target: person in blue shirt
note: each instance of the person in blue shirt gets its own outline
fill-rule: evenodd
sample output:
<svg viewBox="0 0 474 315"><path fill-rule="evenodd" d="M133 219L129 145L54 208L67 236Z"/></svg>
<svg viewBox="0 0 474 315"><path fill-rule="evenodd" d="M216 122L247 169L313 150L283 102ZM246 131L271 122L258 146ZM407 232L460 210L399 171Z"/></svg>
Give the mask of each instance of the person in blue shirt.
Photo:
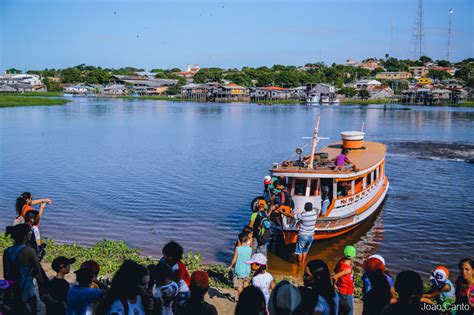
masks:
<svg viewBox="0 0 474 315"><path fill-rule="evenodd" d="M67 306L66 315L92 315L94 311L94 303L99 300L103 297L103 290L96 288L89 288L92 282L93 276L93 271L89 268L85 268L83 267L75 272L78 285L72 285L68 292L67 301Z"/></svg>

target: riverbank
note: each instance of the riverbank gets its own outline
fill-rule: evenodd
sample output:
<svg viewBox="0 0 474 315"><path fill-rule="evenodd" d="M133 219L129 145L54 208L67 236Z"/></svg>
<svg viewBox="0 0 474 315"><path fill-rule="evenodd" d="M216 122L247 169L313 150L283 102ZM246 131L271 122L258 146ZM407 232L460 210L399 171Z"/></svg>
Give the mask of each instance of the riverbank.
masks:
<svg viewBox="0 0 474 315"><path fill-rule="evenodd" d="M125 242L104 240L95 244L90 247L83 246L76 244L60 244L53 240L47 239L46 254L42 261L42 266L46 274L50 278L55 276L55 272L51 269L51 263L54 258L59 256L72 257L76 257L76 263L72 265L71 271L79 269L81 262L92 259L98 262L101 268L99 276L111 278L125 259L131 259L143 265L155 264L159 261L152 257L144 256L140 254L140 250L129 247ZM215 306L219 314L234 314L236 305L229 297L238 300L237 292L233 289L232 280L224 264L203 264L199 253L188 252L182 260L190 273L196 270L204 270L208 272L210 280L210 287L209 292L206 298L207 302ZM4 234L0 234L0 256L6 248L12 245L11 238ZM354 314L362 314L362 304L360 300L356 298L355 303L355 310ZM292 278L286 278L275 276L276 282L283 280L288 280L297 285L302 285L302 282ZM74 283L75 279L74 273L72 272L65 277L68 282ZM3 279L3 257L0 257L0 279ZM40 306L40 314L44 314L44 307Z"/></svg>
<svg viewBox="0 0 474 315"><path fill-rule="evenodd" d="M0 97L0 107L8 107L31 106L44 106L63 105L69 102L68 100L60 98L52 97L30 96L11 94L7 95L3 93Z"/></svg>
<svg viewBox="0 0 474 315"><path fill-rule="evenodd" d="M340 99L340 104L343 105L364 105L381 104L385 104L396 103L399 101L396 99L371 99L365 100L349 98L342 98L344 99Z"/></svg>

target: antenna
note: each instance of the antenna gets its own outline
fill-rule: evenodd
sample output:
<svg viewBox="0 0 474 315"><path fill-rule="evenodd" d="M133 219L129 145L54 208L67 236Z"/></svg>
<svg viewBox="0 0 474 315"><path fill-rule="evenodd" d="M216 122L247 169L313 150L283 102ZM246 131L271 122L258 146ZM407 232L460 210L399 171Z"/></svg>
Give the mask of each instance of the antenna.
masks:
<svg viewBox="0 0 474 315"><path fill-rule="evenodd" d="M426 55L426 50L424 41L423 18L423 0L419 0L418 5L418 10L415 21L412 37L410 44L410 54L413 58L413 60L418 60L421 56Z"/></svg>
<svg viewBox="0 0 474 315"><path fill-rule="evenodd" d="M393 44L393 37L394 23L394 19L392 19L391 27L390 38L389 54L392 55L393 55L393 50L392 52Z"/></svg>
<svg viewBox="0 0 474 315"><path fill-rule="evenodd" d="M318 137L319 128L320 120L320 116L319 114L316 122L316 126L314 130L312 141L312 147L310 159L310 162L308 166L309 169L314 169L314 165L313 164L314 160L314 156L316 149L317 144L319 140Z"/></svg>
<svg viewBox="0 0 474 315"><path fill-rule="evenodd" d="M455 12L451 9L449 9L449 16L448 33L448 37L447 54L447 61L451 60L450 59L450 52L451 34L451 28L452 14Z"/></svg>

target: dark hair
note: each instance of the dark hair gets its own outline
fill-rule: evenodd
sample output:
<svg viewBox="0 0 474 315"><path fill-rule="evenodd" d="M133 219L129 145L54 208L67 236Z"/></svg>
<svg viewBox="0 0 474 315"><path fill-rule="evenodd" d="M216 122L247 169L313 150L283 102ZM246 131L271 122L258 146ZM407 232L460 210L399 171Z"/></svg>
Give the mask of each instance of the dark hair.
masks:
<svg viewBox="0 0 474 315"><path fill-rule="evenodd" d="M6 229L6 234L12 236L10 237L14 240L15 244L19 244L24 242L26 237L31 230L30 226L26 224L18 224L14 226L8 226Z"/></svg>
<svg viewBox="0 0 474 315"><path fill-rule="evenodd" d="M248 225L244 227L242 231L243 232L247 234L247 235L251 233L252 231L253 233L253 228Z"/></svg>
<svg viewBox="0 0 474 315"><path fill-rule="evenodd" d="M92 282L92 281L94 274L91 268L85 267L83 267L81 268L75 272L76 276L76 279L79 285L88 287Z"/></svg>
<svg viewBox="0 0 474 315"><path fill-rule="evenodd" d="M419 274L413 271L402 271L397 275L395 285L395 289L397 292L401 301L409 302L411 304L418 303L423 293L423 282Z"/></svg>
<svg viewBox="0 0 474 315"><path fill-rule="evenodd" d="M266 314L266 304L264 296L261 290L253 285L247 287L241 292L235 311L235 315L255 315Z"/></svg>
<svg viewBox="0 0 474 315"><path fill-rule="evenodd" d="M170 256L174 258L174 259L181 260L183 256L183 251L184 253L183 247L176 242L174 241L170 241L164 246L162 250L162 254L165 256Z"/></svg>
<svg viewBox="0 0 474 315"><path fill-rule="evenodd" d="M313 208L313 204L310 202L306 202L308 203L305 203L304 207L305 211L311 211Z"/></svg>
<svg viewBox="0 0 474 315"><path fill-rule="evenodd" d="M468 263L471 267L472 268L474 269L474 261L472 259L468 258L464 258L460 260L458 264L458 268L461 269L463 264L466 263Z"/></svg>
<svg viewBox="0 0 474 315"><path fill-rule="evenodd" d="M342 154L347 155L349 152L349 150L345 148L343 149L342 150Z"/></svg>
<svg viewBox="0 0 474 315"><path fill-rule="evenodd" d="M15 208L16 208L17 215L21 215L22 210L24 206L26 203L27 199L31 199L32 197L31 193L27 192L23 192L16 200L16 204Z"/></svg>
<svg viewBox="0 0 474 315"><path fill-rule="evenodd" d="M39 219L39 212L35 210L30 210L28 211L27 211L24 217L25 223L29 224L29 221L33 220L33 224L37 223L37 222Z"/></svg>
<svg viewBox="0 0 474 315"><path fill-rule="evenodd" d="M260 274L265 272L267 268L266 269L266 265L259 265L259 269L256 270L253 276L254 277L255 277Z"/></svg>
<svg viewBox="0 0 474 315"><path fill-rule="evenodd" d="M149 274L147 268L131 260L127 259L122 264L114 276L111 283L111 288L108 292L103 302L98 309L98 314L107 314L114 300L128 298L137 296L139 293L138 285L139 285L143 277Z"/></svg>
<svg viewBox="0 0 474 315"><path fill-rule="evenodd" d="M369 280L372 287L364 296L364 310L366 310L370 313L377 314L382 313L384 307L390 304L391 292L390 284L387 279L387 276L381 268L376 270L369 270L365 272L365 273Z"/></svg>
<svg viewBox="0 0 474 315"><path fill-rule="evenodd" d="M164 282L165 278L169 278L171 277L173 273L172 269L168 264L164 263L158 263L156 266L156 268L154 278L157 282L162 283Z"/></svg>
<svg viewBox="0 0 474 315"><path fill-rule="evenodd" d="M248 240L248 234L243 232L241 233L239 233L238 237L240 242L243 243L247 242Z"/></svg>
<svg viewBox="0 0 474 315"><path fill-rule="evenodd" d="M324 261L320 260L313 260L307 263L307 267L311 273L313 277L312 289L314 306L316 306L319 301L319 296L322 296L326 300L330 307L330 314L335 315L335 309L336 309L334 300L335 294L334 288L331 281L330 273L329 269L327 265Z"/></svg>
<svg viewBox="0 0 474 315"><path fill-rule="evenodd" d="M459 276L455 282L455 296L458 297L460 296L462 287L463 287L466 282L464 278L460 275ZM461 269L463 264L468 263L474 270L474 263L472 259L468 258L464 258L460 260L458 264L458 268Z"/></svg>

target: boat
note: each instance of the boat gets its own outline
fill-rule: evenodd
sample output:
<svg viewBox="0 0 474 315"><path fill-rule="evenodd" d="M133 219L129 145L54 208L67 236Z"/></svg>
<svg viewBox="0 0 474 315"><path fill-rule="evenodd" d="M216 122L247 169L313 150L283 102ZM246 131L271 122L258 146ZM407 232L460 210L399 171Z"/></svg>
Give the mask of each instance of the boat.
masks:
<svg viewBox="0 0 474 315"><path fill-rule="evenodd" d="M331 100L330 104L333 105L339 105L340 103L339 99L335 98Z"/></svg>
<svg viewBox="0 0 474 315"><path fill-rule="evenodd" d="M318 94L309 94L307 98L306 99L306 105L312 106L316 106L320 104L320 99Z"/></svg>
<svg viewBox="0 0 474 315"><path fill-rule="evenodd" d="M321 149L317 150L317 145L320 139L329 139L318 136L320 117L318 117L311 144L311 153L303 157L301 148L297 148L296 152L300 157L296 160L288 160L273 164L270 175L275 178L284 178L293 200L293 207L291 211L295 214L303 212L305 203L311 202L318 213L318 218L316 222L314 239L319 240L337 237L357 228L360 224L374 215L381 206L387 194L389 183L385 170L386 146L378 142L365 141L365 133L361 131L347 131L341 132L342 141L332 143ZM281 218L279 225L282 231L285 244L295 243L297 239L298 227L296 223L292 218L279 214ZM349 150L348 157L354 165L351 169L343 170L336 170L333 160L344 148ZM327 202L325 198L325 204L329 204L325 213L321 213L322 203L322 193L329 197Z"/></svg>
<svg viewBox="0 0 474 315"><path fill-rule="evenodd" d="M320 101L321 101L321 105L329 105L330 101L329 97L327 96L321 96Z"/></svg>

